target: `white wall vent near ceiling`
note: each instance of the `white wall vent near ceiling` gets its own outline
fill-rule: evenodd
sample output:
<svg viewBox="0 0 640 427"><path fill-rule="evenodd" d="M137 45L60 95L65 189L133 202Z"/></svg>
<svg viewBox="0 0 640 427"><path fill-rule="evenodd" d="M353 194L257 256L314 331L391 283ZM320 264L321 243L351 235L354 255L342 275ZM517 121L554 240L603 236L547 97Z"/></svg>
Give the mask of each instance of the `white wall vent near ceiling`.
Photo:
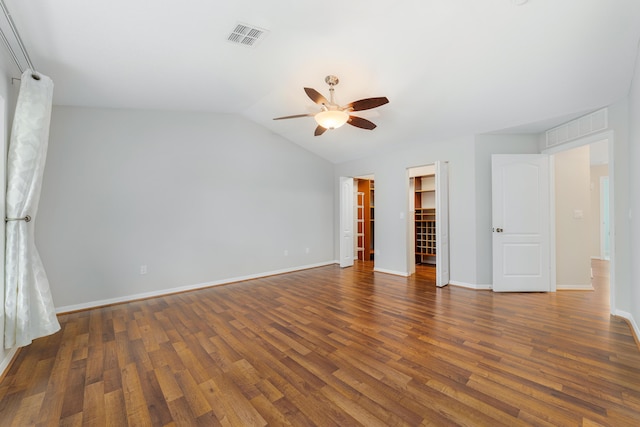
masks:
<svg viewBox="0 0 640 427"><path fill-rule="evenodd" d="M227 40L233 43L242 45L250 47L255 47L261 39L265 37L268 32L267 30L246 24L238 23L234 29L227 38Z"/></svg>
<svg viewBox="0 0 640 427"><path fill-rule="evenodd" d="M601 131L608 129L608 111L606 107L602 109L594 112L559 126L546 131L546 147L551 147Z"/></svg>

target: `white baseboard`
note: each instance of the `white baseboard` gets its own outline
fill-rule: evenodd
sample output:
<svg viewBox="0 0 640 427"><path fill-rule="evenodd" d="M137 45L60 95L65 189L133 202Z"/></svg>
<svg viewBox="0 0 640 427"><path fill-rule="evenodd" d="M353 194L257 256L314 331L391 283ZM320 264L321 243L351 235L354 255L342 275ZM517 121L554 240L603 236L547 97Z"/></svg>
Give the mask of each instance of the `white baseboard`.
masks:
<svg viewBox="0 0 640 427"><path fill-rule="evenodd" d="M625 311L619 310L615 310L614 315L617 316L621 317L627 320L629 323L635 336L636 342L640 342L640 329L634 319L631 313Z"/></svg>
<svg viewBox="0 0 640 427"><path fill-rule="evenodd" d="M15 346L15 348L9 350L5 350L6 352L5 356L4 357L0 362L0 378L4 377L2 376L7 372L5 372L9 367L12 360L16 354L19 348Z"/></svg>
<svg viewBox="0 0 640 427"><path fill-rule="evenodd" d="M411 275L407 272L402 272L391 270L374 267L373 271L388 274L400 276L404 277L408 277Z"/></svg>
<svg viewBox="0 0 640 427"><path fill-rule="evenodd" d="M492 285L490 284L473 284L469 283L450 280L449 284L466 288L478 290L492 290Z"/></svg>
<svg viewBox="0 0 640 427"><path fill-rule="evenodd" d="M556 285L556 289L557 291L564 290L579 290L583 291L587 290L589 291L593 291L594 289L591 283L587 283L589 284L558 284Z"/></svg>
<svg viewBox="0 0 640 427"><path fill-rule="evenodd" d="M101 300L92 301L84 303L59 307L56 308L56 313L66 313L88 309L103 306L160 296L210 287L248 280L260 278L303 270L334 264L334 261L328 261L319 263L254 274L250 275L230 278L210 282L165 289L149 292Z"/></svg>

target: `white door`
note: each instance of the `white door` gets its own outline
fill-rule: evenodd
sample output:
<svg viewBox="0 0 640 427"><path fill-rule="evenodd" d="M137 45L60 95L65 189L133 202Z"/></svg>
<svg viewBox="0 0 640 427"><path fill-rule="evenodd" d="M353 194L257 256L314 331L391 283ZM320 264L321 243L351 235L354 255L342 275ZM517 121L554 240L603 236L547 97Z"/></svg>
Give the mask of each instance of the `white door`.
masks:
<svg viewBox="0 0 640 427"><path fill-rule="evenodd" d="M493 290L497 292L551 291L550 270L550 176L548 155L534 155L492 155L492 161L493 277Z"/></svg>
<svg viewBox="0 0 640 427"><path fill-rule="evenodd" d="M409 200L407 220L407 243L408 265L408 270L410 276L416 273L415 250L415 235L416 231L415 220L415 178L409 176ZM409 174L408 169L406 174Z"/></svg>
<svg viewBox="0 0 640 427"><path fill-rule="evenodd" d="M448 162L436 161L435 166L436 170L435 175L435 182L436 188L435 192L436 204L436 286L442 287L448 284L450 279L449 260L449 243L448 184Z"/></svg>
<svg viewBox="0 0 640 427"><path fill-rule="evenodd" d="M354 200L353 196L354 186L354 182L353 178L347 177L340 177L340 266L345 267L352 266L354 262Z"/></svg>

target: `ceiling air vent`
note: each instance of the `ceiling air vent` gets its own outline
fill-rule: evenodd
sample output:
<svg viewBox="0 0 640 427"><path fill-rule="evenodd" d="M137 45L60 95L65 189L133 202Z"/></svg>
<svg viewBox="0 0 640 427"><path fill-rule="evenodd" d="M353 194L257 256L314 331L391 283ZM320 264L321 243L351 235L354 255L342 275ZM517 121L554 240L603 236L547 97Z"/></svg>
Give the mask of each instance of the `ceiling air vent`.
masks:
<svg viewBox="0 0 640 427"><path fill-rule="evenodd" d="M242 23L238 23L234 29L227 38L227 40L235 44L238 44L250 47L255 47L258 43L268 32L268 31L257 27Z"/></svg>

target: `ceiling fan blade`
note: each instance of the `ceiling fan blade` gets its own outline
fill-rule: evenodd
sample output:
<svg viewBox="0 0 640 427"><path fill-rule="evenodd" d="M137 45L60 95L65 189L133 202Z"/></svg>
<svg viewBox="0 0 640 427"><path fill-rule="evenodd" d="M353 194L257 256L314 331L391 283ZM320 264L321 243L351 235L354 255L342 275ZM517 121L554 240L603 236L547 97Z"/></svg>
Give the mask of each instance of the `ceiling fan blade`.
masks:
<svg viewBox="0 0 640 427"><path fill-rule="evenodd" d="M329 104L329 102L324 96L314 89L305 87L304 90L310 99L314 101L317 104Z"/></svg>
<svg viewBox="0 0 640 427"><path fill-rule="evenodd" d="M356 101L350 103L345 106L344 109L349 109L352 111L360 111L375 108L388 103L389 102L388 98L384 97L375 97L373 98L369 98L363 99Z"/></svg>
<svg viewBox="0 0 640 427"><path fill-rule="evenodd" d="M347 123L353 126L360 128L370 130L372 130L377 127L374 123L366 119L359 117L350 115L348 120Z"/></svg>
<svg viewBox="0 0 640 427"><path fill-rule="evenodd" d="M310 116L314 116L314 114L310 114L310 113L308 114L302 114L286 116L281 117L273 118L273 120L278 120L295 118L306 117Z"/></svg>
<svg viewBox="0 0 640 427"><path fill-rule="evenodd" d="M314 136L319 136L323 134L327 129L319 125L315 128Z"/></svg>

